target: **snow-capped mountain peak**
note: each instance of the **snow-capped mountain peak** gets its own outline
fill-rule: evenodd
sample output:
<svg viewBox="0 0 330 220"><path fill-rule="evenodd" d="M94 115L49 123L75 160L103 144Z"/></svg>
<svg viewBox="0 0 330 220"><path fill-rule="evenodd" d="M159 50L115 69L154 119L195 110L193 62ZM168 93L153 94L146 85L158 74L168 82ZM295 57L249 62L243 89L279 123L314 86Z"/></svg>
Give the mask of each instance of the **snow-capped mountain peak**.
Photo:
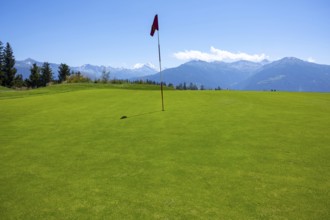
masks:
<svg viewBox="0 0 330 220"><path fill-rule="evenodd" d="M155 65L149 62L149 63L142 64L144 63L138 63L133 66L133 70L145 68L149 68L154 70L157 71L157 69Z"/></svg>
<svg viewBox="0 0 330 220"><path fill-rule="evenodd" d="M152 63L148 63L144 64L137 64L132 68L115 68L108 66L100 65L102 66L87 64L75 67L70 67L71 70L75 72L79 71L84 75L92 79L96 79L101 77L103 71L110 72L110 78L123 79L128 79L150 75L157 73L157 71ZM20 74L22 74L24 78L28 78L30 74L30 70L31 66L35 63L41 67L44 63L29 58L24 60L16 62L15 66ZM50 63L53 73L55 77L57 76L59 64Z"/></svg>
<svg viewBox="0 0 330 220"><path fill-rule="evenodd" d="M26 65L30 65L30 67L33 63L37 63L38 62L30 58L28 58L23 61Z"/></svg>

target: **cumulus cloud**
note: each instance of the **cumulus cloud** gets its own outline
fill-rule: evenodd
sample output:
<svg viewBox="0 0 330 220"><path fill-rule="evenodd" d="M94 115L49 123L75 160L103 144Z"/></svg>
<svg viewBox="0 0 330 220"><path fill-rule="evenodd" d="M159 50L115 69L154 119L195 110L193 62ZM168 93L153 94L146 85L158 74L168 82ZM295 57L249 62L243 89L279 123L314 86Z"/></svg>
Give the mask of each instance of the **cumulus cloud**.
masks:
<svg viewBox="0 0 330 220"><path fill-rule="evenodd" d="M234 53L227 51L218 49L212 46L209 53L208 51L208 53L195 50L188 50L180 52L174 53L174 57L180 60L200 60L208 62L217 61L231 61L244 60L256 62L259 62L269 57L264 54L249 54L242 52Z"/></svg>

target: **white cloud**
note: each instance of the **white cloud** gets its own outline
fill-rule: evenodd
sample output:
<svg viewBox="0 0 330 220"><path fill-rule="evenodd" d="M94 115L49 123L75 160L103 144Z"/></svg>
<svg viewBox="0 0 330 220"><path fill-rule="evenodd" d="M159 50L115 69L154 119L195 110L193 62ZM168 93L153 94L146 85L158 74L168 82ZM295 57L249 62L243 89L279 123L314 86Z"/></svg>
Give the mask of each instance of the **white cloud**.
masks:
<svg viewBox="0 0 330 220"><path fill-rule="evenodd" d="M307 61L313 63L317 62L316 61L313 57L309 57L308 59L307 57Z"/></svg>
<svg viewBox="0 0 330 220"><path fill-rule="evenodd" d="M188 50L181 52L174 53L174 57L180 60L200 60L208 62L217 61L231 61L244 60L256 62L259 62L265 59L266 59L270 58L264 54L248 54L243 52L233 53L228 51L222 50L215 48L212 46L209 53L207 53L195 50Z"/></svg>

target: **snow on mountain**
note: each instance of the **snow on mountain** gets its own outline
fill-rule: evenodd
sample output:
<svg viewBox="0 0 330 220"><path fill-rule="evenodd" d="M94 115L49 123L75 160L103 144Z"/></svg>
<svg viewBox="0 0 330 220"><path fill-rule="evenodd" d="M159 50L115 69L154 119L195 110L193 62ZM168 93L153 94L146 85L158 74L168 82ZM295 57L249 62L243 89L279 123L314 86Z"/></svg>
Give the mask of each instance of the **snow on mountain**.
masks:
<svg viewBox="0 0 330 220"><path fill-rule="evenodd" d="M35 62L40 68L43 64L43 62L41 62L34 60L30 58L20 61L16 61L15 66L16 69L18 74L22 74L24 79L28 78L30 74L30 69ZM57 77L57 73L57 72L59 64L51 63L50 62L50 66L54 74L55 72L56 74L53 75Z"/></svg>
<svg viewBox="0 0 330 220"><path fill-rule="evenodd" d="M287 57L264 66L250 78L241 83L245 84L244 89L249 90L269 90L294 91L321 92L330 92L330 65L324 65L308 62L292 57Z"/></svg>
<svg viewBox="0 0 330 220"><path fill-rule="evenodd" d="M230 63L215 61L217 62L191 61L174 68L166 69L162 71L164 82L176 85L183 83L193 83L199 86L203 86L210 89L220 87L225 89L250 90L270 90L293 91L307 91L330 92L330 65L322 65L301 60L294 57L287 57L280 60L272 62L265 60L258 62L245 61L243 60ZM159 82L160 78L159 74L155 66L149 63L145 64L138 63L132 68L115 68L107 66L100 66L88 64L77 67L69 67L74 71L79 71L84 75L92 79L96 79L101 77L103 71L110 72L110 79L125 79L134 80L138 79L155 81ZM22 61L17 61L15 66L20 74L22 74L24 78L28 78L30 74L30 68L34 62L41 67L43 63L30 58ZM57 78L59 64L50 63L55 78Z"/></svg>
<svg viewBox="0 0 330 220"><path fill-rule="evenodd" d="M132 69L126 68L115 68L108 66L100 66L88 64L76 67L70 67L70 69L76 72L79 71L84 75L92 79L97 79L101 77L103 71L110 72L110 79L130 79L136 77L140 77L157 73L157 70L155 70L155 66L150 63L145 64L139 64L135 65ZM15 67L16 67L18 73L22 74L24 79L29 77L30 71L31 66L35 63L41 67L44 63L29 58L21 61L16 61ZM59 64L50 63L50 65L54 75L54 78L57 78Z"/></svg>
<svg viewBox="0 0 330 220"><path fill-rule="evenodd" d="M280 60L272 62L265 60L257 63L248 61L239 61L231 63L219 62L192 61L175 68L171 68L163 71L163 78L164 82L176 85L183 83L192 83L198 85L202 85L206 88L216 88L219 86L224 89L251 90L266 90L295 91L303 91L330 92L330 66L317 64L308 62L292 57L287 57ZM142 78L159 82L160 76L156 74Z"/></svg>
<svg viewBox="0 0 330 220"><path fill-rule="evenodd" d="M138 63L134 65L133 68L134 69L149 68L154 70L157 71L157 69L155 65L151 63L145 63L147 64L140 63Z"/></svg>
<svg viewBox="0 0 330 220"><path fill-rule="evenodd" d="M242 81L248 78L255 73L258 69L262 67L262 63L256 63L249 61L239 61L232 63L221 62L217 61L213 62L200 61L196 60L197 61L191 61L181 65L179 67L166 69L162 73L164 82L169 83L176 85L183 83L191 83L195 84L199 86L203 85L206 88L216 88L219 86L223 88L233 88ZM154 81L159 81L160 77L159 74L145 77L142 79L148 79Z"/></svg>

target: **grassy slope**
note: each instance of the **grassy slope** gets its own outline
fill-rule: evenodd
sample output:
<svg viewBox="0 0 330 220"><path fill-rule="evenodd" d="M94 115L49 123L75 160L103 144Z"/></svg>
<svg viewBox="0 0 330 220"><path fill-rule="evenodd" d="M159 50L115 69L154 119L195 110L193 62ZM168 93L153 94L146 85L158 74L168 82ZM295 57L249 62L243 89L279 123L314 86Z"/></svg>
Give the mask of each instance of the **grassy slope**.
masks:
<svg viewBox="0 0 330 220"><path fill-rule="evenodd" d="M10 89L6 87L0 86L0 91L6 91L10 90Z"/></svg>
<svg viewBox="0 0 330 220"><path fill-rule="evenodd" d="M59 93L63 93L75 91L95 89L119 89L142 90L159 90L159 85L133 84L106 84L98 83L100 84L88 83L75 83L73 84L57 84L47 87L37 89L21 90L15 90L4 87L0 87L0 99L6 99L19 98L31 96L42 95L47 95ZM164 87L164 90L172 90L172 88ZM5 90L8 93L4 93Z"/></svg>
<svg viewBox="0 0 330 220"><path fill-rule="evenodd" d="M169 218L262 219L329 219L330 177L330 139L329 135L330 119L330 95L313 93L220 92L208 91L197 92L169 91L165 93L165 112L160 111L160 95L158 91L105 89L93 88L63 93L59 90L43 93L48 95L30 95L22 97L0 94L0 218L5 219L15 218L34 219L79 219L104 218L127 219ZM118 119L123 115L129 116L124 120Z"/></svg>

